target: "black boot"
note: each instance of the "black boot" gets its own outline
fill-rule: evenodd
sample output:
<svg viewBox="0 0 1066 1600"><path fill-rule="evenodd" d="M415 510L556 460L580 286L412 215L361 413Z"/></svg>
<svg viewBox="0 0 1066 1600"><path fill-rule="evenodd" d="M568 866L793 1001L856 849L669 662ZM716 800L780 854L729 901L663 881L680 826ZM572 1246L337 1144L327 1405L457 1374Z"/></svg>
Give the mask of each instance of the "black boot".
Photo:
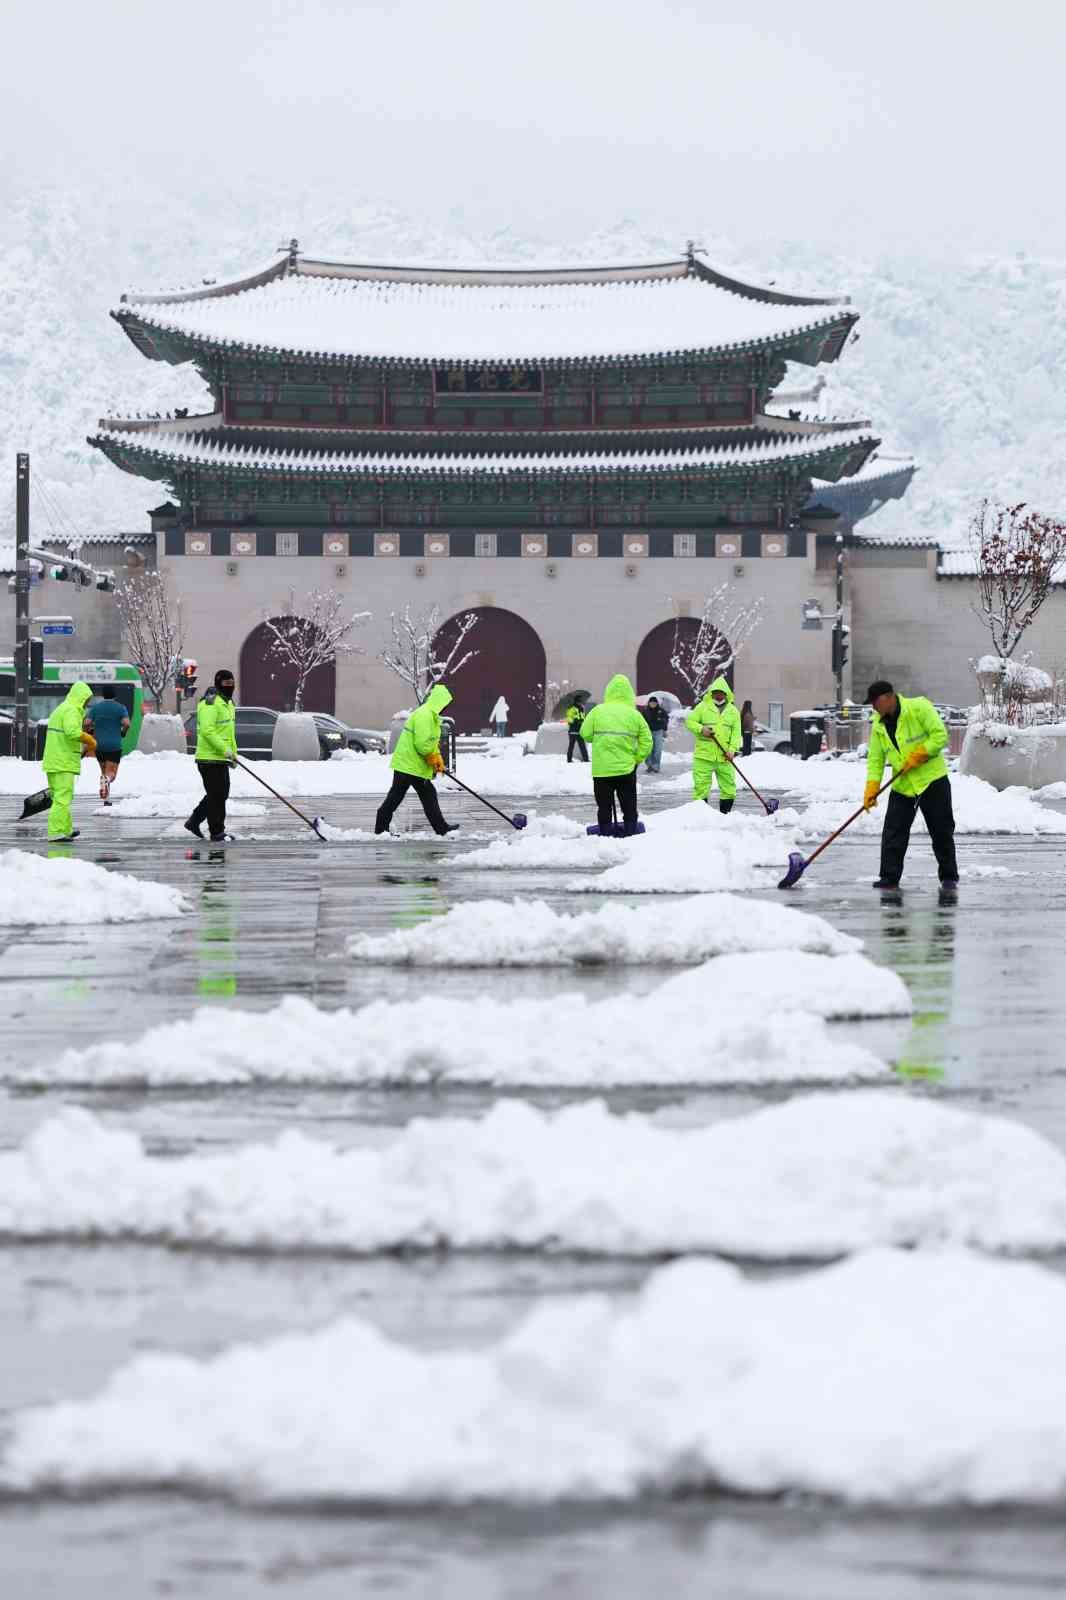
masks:
<svg viewBox="0 0 1066 1600"><path fill-rule="evenodd" d="M884 878L880 878L873 883L872 887L879 890L895 891L899 889L899 882Z"/></svg>
<svg viewBox="0 0 1066 1600"><path fill-rule="evenodd" d="M183 827L199 839L203 840L203 835L200 827L194 824L191 818L183 822Z"/></svg>
<svg viewBox="0 0 1066 1600"><path fill-rule="evenodd" d="M940 881L939 890L939 904L944 905L953 905L957 903L958 897L958 880L947 879Z"/></svg>
<svg viewBox="0 0 1066 1600"><path fill-rule="evenodd" d="M735 802L734 799L722 799L719 803L719 810L722 815L728 815L733 808Z"/></svg>

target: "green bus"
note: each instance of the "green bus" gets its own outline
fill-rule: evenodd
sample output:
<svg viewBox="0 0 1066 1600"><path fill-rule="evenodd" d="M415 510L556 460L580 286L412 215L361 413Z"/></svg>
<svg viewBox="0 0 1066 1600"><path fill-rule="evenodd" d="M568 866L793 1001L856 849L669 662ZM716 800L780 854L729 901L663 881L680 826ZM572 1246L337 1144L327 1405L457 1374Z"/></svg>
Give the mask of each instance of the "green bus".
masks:
<svg viewBox="0 0 1066 1600"><path fill-rule="evenodd" d="M45 662L43 669L43 678L31 680L29 692L29 715L31 725L46 720L76 681L87 682L96 697L105 685L114 686L116 700L122 704L130 720L130 726L123 740L123 755L137 748L142 723L144 694L139 668L125 662L92 660L80 662ZM14 717L15 687L13 660L0 660L0 713Z"/></svg>

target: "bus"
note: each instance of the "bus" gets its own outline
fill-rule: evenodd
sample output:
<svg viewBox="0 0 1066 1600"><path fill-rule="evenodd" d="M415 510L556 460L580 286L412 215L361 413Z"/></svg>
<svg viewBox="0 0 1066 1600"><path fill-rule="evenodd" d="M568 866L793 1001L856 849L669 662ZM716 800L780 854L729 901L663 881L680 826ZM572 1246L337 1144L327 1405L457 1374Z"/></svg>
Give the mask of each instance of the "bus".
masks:
<svg viewBox="0 0 1066 1600"><path fill-rule="evenodd" d="M127 662L93 660L81 662L45 662L43 669L43 678L31 680L29 692L29 715L31 725L45 721L64 698L73 682L82 681L88 684L95 698L106 684L114 686L116 700L122 704L131 723L123 741L123 754L128 754L137 747L142 724L144 696L140 670ZM0 714L13 718L15 703L15 679L12 659L0 660Z"/></svg>

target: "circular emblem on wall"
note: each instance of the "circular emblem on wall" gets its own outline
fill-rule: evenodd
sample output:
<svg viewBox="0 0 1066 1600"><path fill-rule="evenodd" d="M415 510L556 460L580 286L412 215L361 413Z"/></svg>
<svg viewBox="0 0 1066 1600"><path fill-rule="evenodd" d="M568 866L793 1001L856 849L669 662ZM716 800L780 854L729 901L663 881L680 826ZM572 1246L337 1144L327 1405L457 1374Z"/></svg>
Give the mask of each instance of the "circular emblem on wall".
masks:
<svg viewBox="0 0 1066 1600"><path fill-rule="evenodd" d="M538 540L531 540L527 542L526 548L529 553L533 555L538 555L543 552L544 546L542 542Z"/></svg>
<svg viewBox="0 0 1066 1600"><path fill-rule="evenodd" d="M783 545L778 541L768 541L766 548L769 555L778 555L782 553Z"/></svg>
<svg viewBox="0 0 1066 1600"><path fill-rule="evenodd" d="M328 542L327 553L334 555L339 555L344 553L344 546L342 540L334 539Z"/></svg>
<svg viewBox="0 0 1066 1600"><path fill-rule="evenodd" d="M738 545L734 542L723 542L722 547L723 554L728 555L734 555L738 553Z"/></svg>
<svg viewBox="0 0 1066 1600"><path fill-rule="evenodd" d="M446 547L443 541L439 540L431 540L428 546L429 554L443 554Z"/></svg>
<svg viewBox="0 0 1066 1600"><path fill-rule="evenodd" d="M395 552L396 548L395 541L384 539L379 542L378 548L381 554L391 554Z"/></svg>
<svg viewBox="0 0 1066 1600"><path fill-rule="evenodd" d="M635 555L639 555L643 553L644 546L642 541L637 540L630 542L627 546L627 553Z"/></svg>
<svg viewBox="0 0 1066 1600"><path fill-rule="evenodd" d="M251 541L247 539L238 539L235 544L235 552L242 555L251 553L253 548Z"/></svg>
<svg viewBox="0 0 1066 1600"><path fill-rule="evenodd" d="M577 544L578 553L582 555L588 555L592 553L593 547L592 543L587 540L580 540Z"/></svg>
<svg viewBox="0 0 1066 1600"><path fill-rule="evenodd" d="M201 539L192 539L189 547L192 553L196 554L205 553L207 549L207 544L205 540Z"/></svg>

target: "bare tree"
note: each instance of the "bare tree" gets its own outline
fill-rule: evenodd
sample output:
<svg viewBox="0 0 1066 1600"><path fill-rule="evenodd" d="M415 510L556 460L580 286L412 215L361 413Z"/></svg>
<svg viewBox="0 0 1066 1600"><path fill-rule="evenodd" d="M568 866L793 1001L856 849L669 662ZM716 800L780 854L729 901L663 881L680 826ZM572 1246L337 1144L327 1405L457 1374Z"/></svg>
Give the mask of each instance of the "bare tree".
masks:
<svg viewBox="0 0 1066 1600"><path fill-rule="evenodd" d="M454 677L478 652L473 649L463 650L465 641L480 620L474 610L452 619L452 630L440 640L440 606L435 606L413 615L409 603L398 613L390 613L392 641L380 651L380 658L414 693L417 704L422 704L432 687L447 676Z"/></svg>
<svg viewBox="0 0 1066 1600"><path fill-rule="evenodd" d="M266 653L282 665L295 671L296 679L292 709L299 713L303 708L303 698L308 677L319 667L333 663L338 655L360 654L360 647L349 638L353 630L367 622L372 614L368 612L345 613L343 599L336 590L313 590L308 593L304 609L279 618L264 617L264 624L268 634Z"/></svg>
<svg viewBox="0 0 1066 1600"><path fill-rule="evenodd" d="M1066 562L1066 524L1028 508L1024 502L1009 507L985 498L977 510L970 527L970 545L976 561L979 603L972 608L988 628L995 655L1008 662L1047 598L1058 572Z"/></svg>
<svg viewBox="0 0 1066 1600"><path fill-rule="evenodd" d="M730 669L752 633L762 620L763 602L761 597L746 603L737 598L730 583L726 580L706 596L696 629L682 629L683 619L675 606L675 630L670 665L686 685L696 706L703 697L713 680Z"/></svg>
<svg viewBox="0 0 1066 1600"><path fill-rule="evenodd" d="M161 709L165 691L172 683L183 658L183 623L180 602L171 599L167 577L157 571L147 571L130 578L115 589L115 599L121 619L128 655L139 670L150 699Z"/></svg>

